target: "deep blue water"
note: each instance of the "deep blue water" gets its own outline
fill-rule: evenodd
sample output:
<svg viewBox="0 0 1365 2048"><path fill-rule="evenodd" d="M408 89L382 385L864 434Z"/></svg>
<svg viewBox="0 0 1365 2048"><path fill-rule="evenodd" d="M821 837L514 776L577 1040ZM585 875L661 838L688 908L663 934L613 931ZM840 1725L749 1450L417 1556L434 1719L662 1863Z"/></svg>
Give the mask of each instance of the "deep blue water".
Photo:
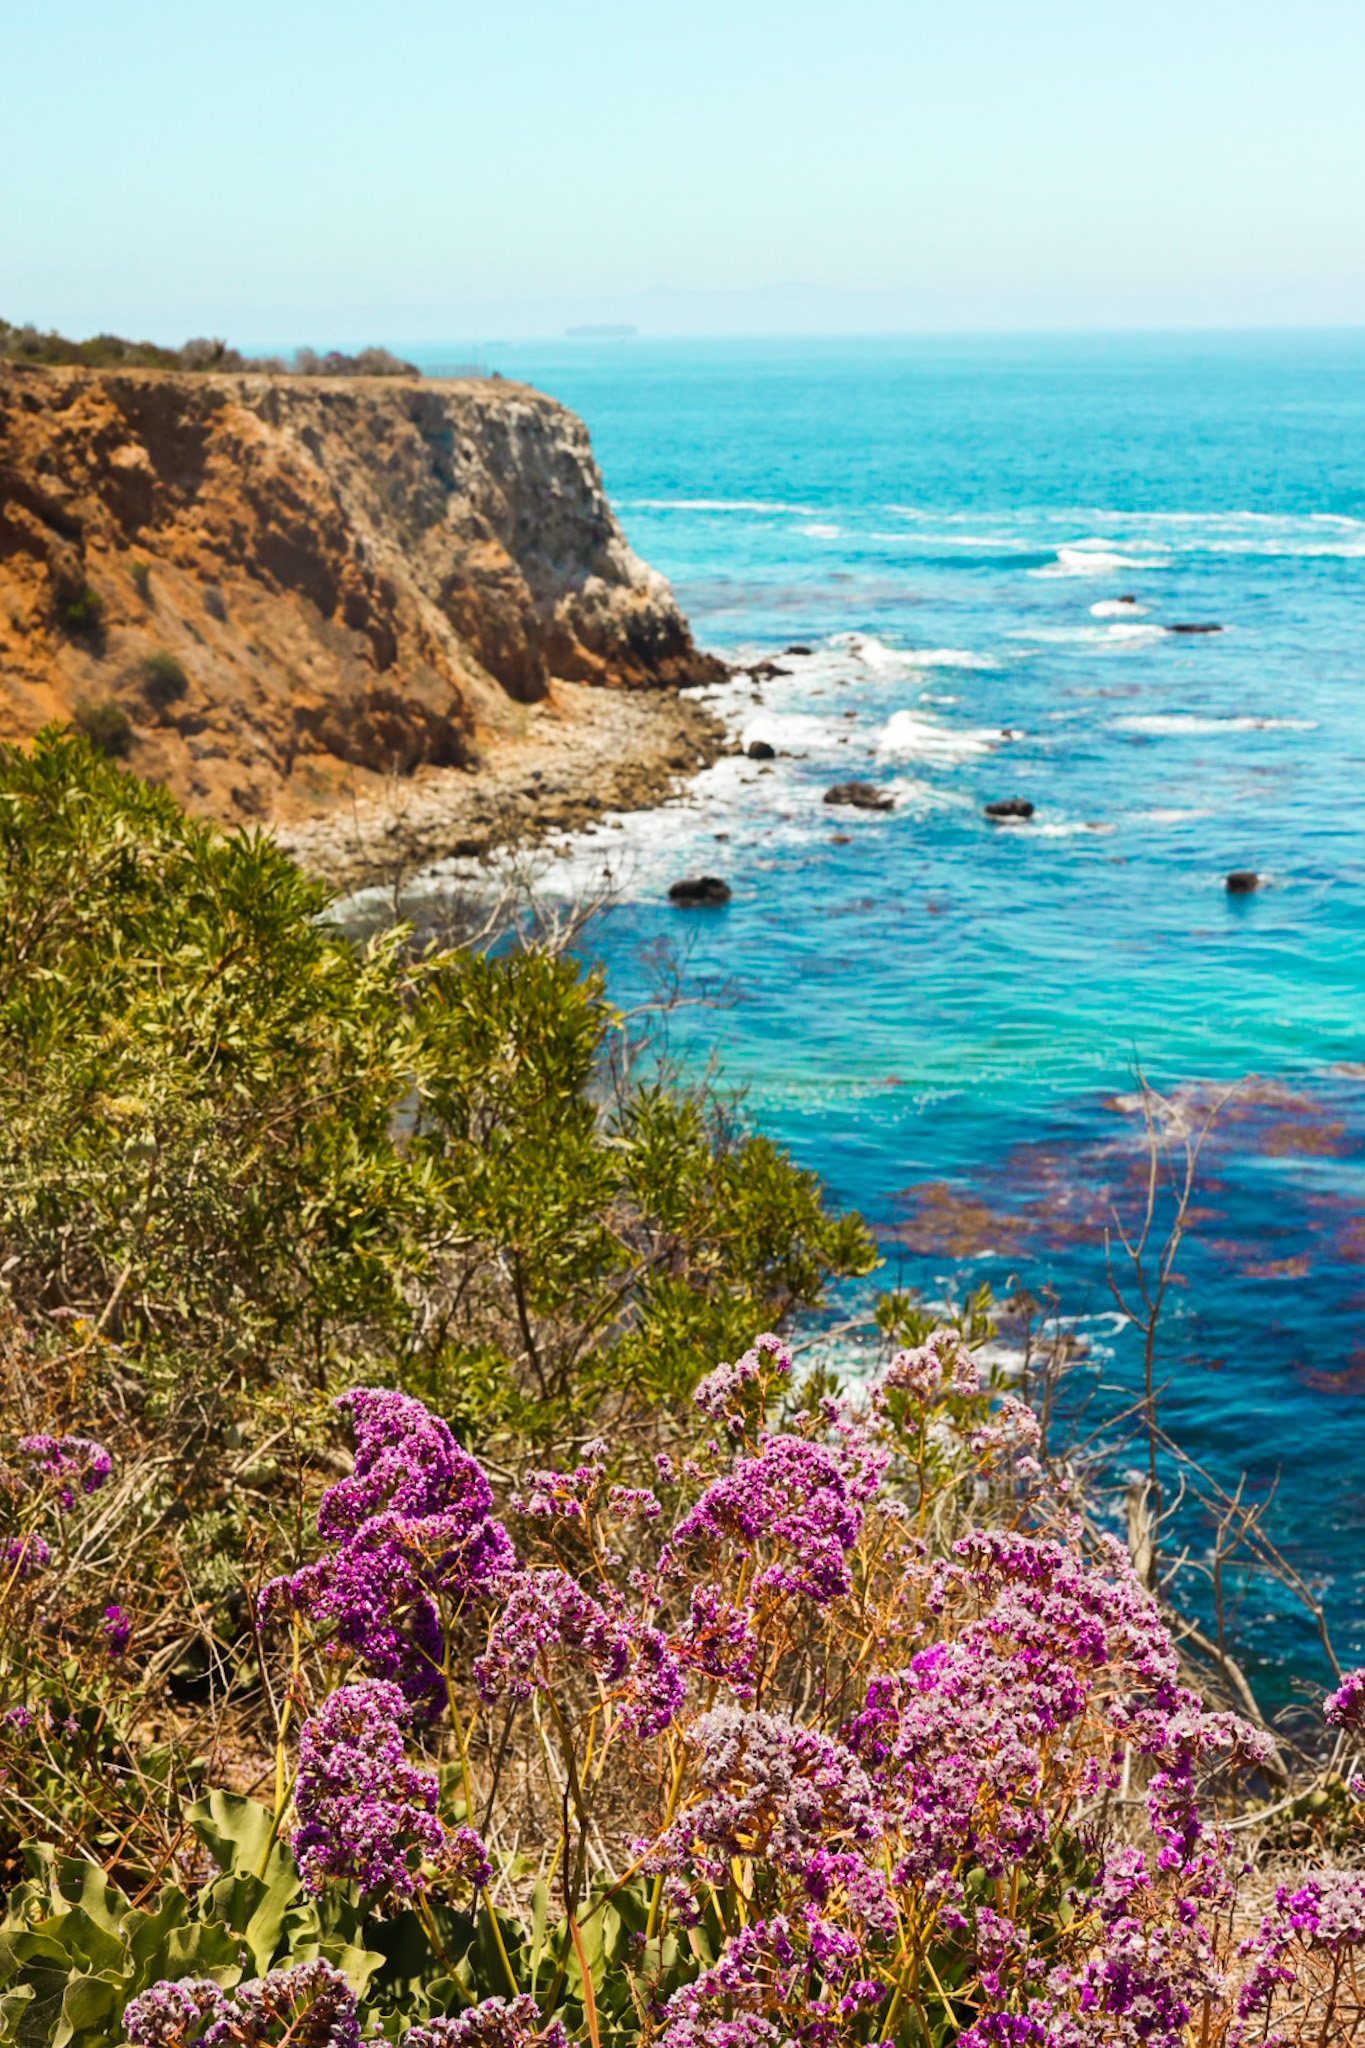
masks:
<svg viewBox="0 0 1365 2048"><path fill-rule="evenodd" d="M1110 1385L1132 1385L1138 1351L1108 1315L1102 1236L1110 1203L1130 1210L1144 1166L1133 1096L1136 1063L1196 1121L1221 1086L1249 1075L1206 1143L1192 1232L1162 1330L1163 1420L1228 1484L1244 1469L1261 1495L1279 1481L1269 1525L1331 1605L1343 1655L1365 1656L1365 672L1365 335L519 346L491 350L493 364L562 398L587 419L611 497L638 552L670 577L701 641L732 656L776 655L789 675L720 693L737 727L779 749L769 772L725 762L677 810L601 831L627 882L597 941L623 999L645 987L641 949L688 934L691 973L732 982L731 1002L674 1017L673 1042L748 1091L750 1111L877 1228L891 1280L957 1296L980 1279L1050 1286L1092 1339ZM1307 1626L1268 1588L1248 1587L1237 1639L1308 1683L1323 1675ZM728 910L686 915L667 906L667 881L702 867L731 881ZM856 775L896 795L886 816L825 807L823 790ZM1031 824L992 827L982 805L1012 795L1034 801ZM1230 899L1223 878L1238 867L1267 878L1256 895ZM1181 1524L1197 1560L1208 1536L1197 1514ZM1172 634L1179 623L1218 624L1218 634Z"/></svg>

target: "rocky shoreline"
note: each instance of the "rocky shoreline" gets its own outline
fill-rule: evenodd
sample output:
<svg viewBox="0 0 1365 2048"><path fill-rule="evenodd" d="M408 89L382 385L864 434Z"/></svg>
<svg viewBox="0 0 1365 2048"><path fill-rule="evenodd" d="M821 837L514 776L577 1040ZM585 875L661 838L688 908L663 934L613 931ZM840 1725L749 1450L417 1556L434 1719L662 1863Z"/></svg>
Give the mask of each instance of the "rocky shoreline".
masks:
<svg viewBox="0 0 1365 2048"><path fill-rule="evenodd" d="M500 739L496 750L471 769L423 770L305 820L276 826L275 837L299 864L343 896L374 888L394 888L445 859L485 857L506 846L539 844L551 836L590 828L607 813L654 809L675 795L683 781L737 748L720 718L696 696L673 689L621 692L556 681L542 703L528 709L521 734Z"/></svg>

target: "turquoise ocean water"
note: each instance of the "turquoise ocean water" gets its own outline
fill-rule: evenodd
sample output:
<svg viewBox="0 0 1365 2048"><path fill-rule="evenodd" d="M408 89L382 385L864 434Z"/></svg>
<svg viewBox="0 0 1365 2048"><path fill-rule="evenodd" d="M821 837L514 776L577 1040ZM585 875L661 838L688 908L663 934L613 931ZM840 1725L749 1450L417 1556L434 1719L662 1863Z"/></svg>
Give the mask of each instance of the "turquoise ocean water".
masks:
<svg viewBox="0 0 1365 2048"><path fill-rule="evenodd" d="M751 1112L878 1230L889 1280L956 1295L976 1282L1049 1284L1094 1344L1109 1386L1133 1385L1138 1350L1109 1315L1102 1236L1110 1203L1131 1214L1144 1164L1132 1093L1137 1064L1195 1120L1224 1085L1251 1076L1214 1125L1160 1351L1166 1426L1227 1483L1244 1469L1289 1554L1334 1608L1342 1652L1365 1655L1365 335L514 346L487 351L490 363L563 399L588 421L610 496L635 547L670 578L701 642L735 658L774 657L786 675L731 684L716 699L739 733L774 743L772 767L720 763L675 810L601 829L574 860L615 860L623 896L596 939L621 997L641 994L648 948L687 936L692 976L730 984L727 1005L679 1012L672 1041L747 1090ZM1245 1587L1236 1635L1280 1672L1320 1677L1310 1629L1272 1590ZM720 913L672 911L667 882L701 870L725 876L734 900ZM885 785L897 807L875 817L824 806L823 790L853 776ZM991 827L982 805L1017 795L1037 806L1028 826ZM1223 888L1229 868L1257 869L1266 886L1240 899ZM1196 1560L1209 1546L1203 1518L1186 1513L1180 1532Z"/></svg>

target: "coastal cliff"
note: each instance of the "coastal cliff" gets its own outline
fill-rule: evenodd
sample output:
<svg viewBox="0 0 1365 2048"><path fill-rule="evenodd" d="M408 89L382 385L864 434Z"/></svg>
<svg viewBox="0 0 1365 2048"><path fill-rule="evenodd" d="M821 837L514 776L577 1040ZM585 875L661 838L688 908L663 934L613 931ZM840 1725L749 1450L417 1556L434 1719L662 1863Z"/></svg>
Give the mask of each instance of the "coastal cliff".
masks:
<svg viewBox="0 0 1365 2048"><path fill-rule="evenodd" d="M511 383L36 369L0 363L0 739L22 740L52 719L82 722L147 779L167 785L189 808L232 822L267 822L308 844L314 865L352 882L362 870L317 821L382 805L397 785L413 783L417 859L488 839L479 811L520 802L540 823L573 822L585 790L544 788L559 757L601 786L587 807L648 800L719 746L714 721L676 689L718 678L723 665L698 651L665 580L635 556L609 507L583 422L549 397Z"/></svg>

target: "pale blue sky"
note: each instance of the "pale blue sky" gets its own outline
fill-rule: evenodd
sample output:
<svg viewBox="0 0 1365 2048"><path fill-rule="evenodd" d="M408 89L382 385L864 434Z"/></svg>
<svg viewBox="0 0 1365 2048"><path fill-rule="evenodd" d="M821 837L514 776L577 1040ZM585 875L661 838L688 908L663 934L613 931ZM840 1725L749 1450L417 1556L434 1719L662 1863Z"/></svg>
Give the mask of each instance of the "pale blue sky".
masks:
<svg viewBox="0 0 1365 2048"><path fill-rule="evenodd" d="M209 331L251 344L554 334L572 320L633 318L645 332L1365 323L1365 0L940 0L689 0L685 6L620 0L412 0L406 5L120 0L0 1L4 197L0 205L0 314L85 333L102 325L170 340Z"/></svg>

